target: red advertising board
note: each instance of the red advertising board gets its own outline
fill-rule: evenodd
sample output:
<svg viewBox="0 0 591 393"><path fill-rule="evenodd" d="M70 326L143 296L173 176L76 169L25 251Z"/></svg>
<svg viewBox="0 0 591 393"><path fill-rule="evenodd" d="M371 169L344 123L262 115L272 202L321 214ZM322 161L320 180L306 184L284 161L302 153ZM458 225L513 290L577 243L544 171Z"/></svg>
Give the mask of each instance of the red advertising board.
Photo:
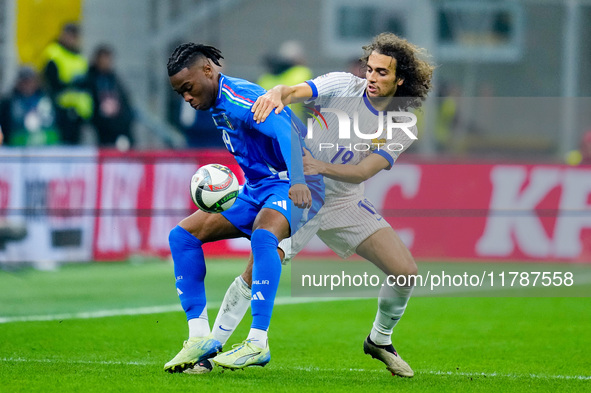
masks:
<svg viewBox="0 0 591 393"><path fill-rule="evenodd" d="M406 236L406 241L417 258L446 259L554 260L591 261L591 168L579 168L555 165L460 164L423 164L398 164L392 169L393 175L382 173L368 183L367 192L376 198L373 202L382 209L383 214L397 231ZM375 191L376 184L380 184L381 190Z"/></svg>
<svg viewBox="0 0 591 393"><path fill-rule="evenodd" d="M92 230L94 222L95 200L97 189L96 172L97 174L96 149L83 147L73 149L65 147L39 148L1 148L0 153L0 220L12 224L18 224L27 227L27 236L20 241L8 242L0 249L0 262L23 262L86 261L92 258L93 241Z"/></svg>
<svg viewBox="0 0 591 393"><path fill-rule="evenodd" d="M104 150L99 153L99 191L97 195L97 216L95 228L94 258L98 260L120 260L130 255L139 253L165 256L169 254L168 241L168 233L179 222L197 209L191 201L189 190L190 179L199 166L211 163L218 163L228 166L237 176L241 184L244 182L242 171L228 151L223 150L184 151L158 151L123 153L112 150ZM231 255L232 251L226 241L206 246L214 255Z"/></svg>
<svg viewBox="0 0 591 393"><path fill-rule="evenodd" d="M591 168L579 168L557 165L457 163L409 162L399 162L389 171L383 171L366 183L366 195L407 244L415 257L422 259L512 260L551 261L561 260L591 262ZM165 152L124 156L127 164L116 171L112 168L120 157L103 153L100 159L101 177L99 216L97 220L95 259L122 258L130 252L155 252L161 255L168 254L167 236L170 229L193 210L188 191L188 179L199 165L216 162L230 166L232 170L241 175L240 170L230 155L224 151L176 152L170 155ZM206 246L208 255L238 256L248 254L248 241L232 240ZM333 254L316 239L301 255L306 256L329 256ZM113 177L129 177L128 182L120 180L126 186L112 187ZM110 215L114 200L123 207L119 214ZM124 213L125 208L137 208L137 216ZM110 198L104 198L104 192L112 193ZM106 243L102 236L112 239ZM112 228L126 228L122 232Z"/></svg>
<svg viewBox="0 0 591 393"><path fill-rule="evenodd" d="M192 175L201 164L218 163L229 166L243 183L243 173L227 150L151 151L122 153L110 150L62 148L54 151L35 152L31 150L5 149L0 154L3 169L0 173L0 219L26 221L30 235L21 242L9 243L0 253L0 261L34 260L40 257L67 261L124 259L134 254L169 256L168 233L181 220L196 210L189 195L189 183ZM366 196L398 233L416 258L436 260L562 261L591 262L591 167L572 167L563 165L490 163L466 161L459 163L420 161L406 155L388 171L383 171L366 182ZM206 256L246 256L250 250L248 239L234 239L205 245ZM315 238L301 256L327 257L334 254Z"/></svg>

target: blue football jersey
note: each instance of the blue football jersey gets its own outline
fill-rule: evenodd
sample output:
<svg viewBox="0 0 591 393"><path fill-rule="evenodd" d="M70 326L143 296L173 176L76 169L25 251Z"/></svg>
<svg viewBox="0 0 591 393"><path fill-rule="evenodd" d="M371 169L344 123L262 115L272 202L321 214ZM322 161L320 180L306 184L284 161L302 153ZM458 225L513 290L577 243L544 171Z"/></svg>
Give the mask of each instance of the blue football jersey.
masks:
<svg viewBox="0 0 591 393"><path fill-rule="evenodd" d="M263 88L245 80L226 76L220 73L218 94L215 104L210 110L216 126L222 133L223 140L229 152L234 155L235 159L242 169L248 183L254 184L263 179L276 178L290 181L290 185L297 184L306 184L303 172L301 137L300 133L304 126L294 115L292 120L291 112L288 107L278 115L272 112L265 121L258 124L253 120L252 106L258 97L266 92Z"/></svg>

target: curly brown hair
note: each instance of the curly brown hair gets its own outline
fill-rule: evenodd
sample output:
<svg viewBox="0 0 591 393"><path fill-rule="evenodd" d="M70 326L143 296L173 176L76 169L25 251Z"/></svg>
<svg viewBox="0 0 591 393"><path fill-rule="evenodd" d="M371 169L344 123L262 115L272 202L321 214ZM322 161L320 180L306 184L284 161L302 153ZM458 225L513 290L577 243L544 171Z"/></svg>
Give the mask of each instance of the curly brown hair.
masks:
<svg viewBox="0 0 591 393"><path fill-rule="evenodd" d="M396 59L397 63L397 77L405 81L396 91L395 96L401 99L401 109L415 108L419 108L427 96L432 86L431 80L435 66L431 64L423 58L428 56L426 50L417 46L398 36L392 33L381 33L375 37L369 45L363 46L365 53L361 60L363 66L367 66L367 62L370 55L373 51Z"/></svg>

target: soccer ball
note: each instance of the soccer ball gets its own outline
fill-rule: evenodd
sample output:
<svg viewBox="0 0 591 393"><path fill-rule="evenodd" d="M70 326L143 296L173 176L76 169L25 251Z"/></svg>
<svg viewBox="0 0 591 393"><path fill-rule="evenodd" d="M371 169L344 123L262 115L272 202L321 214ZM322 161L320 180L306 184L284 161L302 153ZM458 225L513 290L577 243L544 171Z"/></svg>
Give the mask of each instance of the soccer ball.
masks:
<svg viewBox="0 0 591 393"><path fill-rule="evenodd" d="M211 213L219 213L228 209L233 205L239 192L239 186L237 178L234 174L228 167L218 164L209 164L199 168L192 177L190 185L190 189L192 200L199 209Z"/></svg>

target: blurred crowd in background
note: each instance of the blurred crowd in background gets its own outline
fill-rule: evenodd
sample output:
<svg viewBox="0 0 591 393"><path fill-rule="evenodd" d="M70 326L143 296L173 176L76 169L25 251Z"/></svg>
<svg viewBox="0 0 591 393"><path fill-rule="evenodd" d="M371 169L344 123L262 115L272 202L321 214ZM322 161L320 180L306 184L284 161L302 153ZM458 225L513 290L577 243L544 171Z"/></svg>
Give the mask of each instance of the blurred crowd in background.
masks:
<svg viewBox="0 0 591 393"><path fill-rule="evenodd" d="M146 117L146 108L135 107L141 99L130 98L125 81L116 68L116 52L112 46L95 41L93 48L81 48L83 33L78 23L65 23L55 40L42 51L41 57L30 64L21 64L12 81L5 80L0 103L0 124L4 146L90 145L121 150L167 147L180 148L224 148L223 143L208 112L195 111L171 92L165 93L168 103L165 117L154 113L154 118ZM433 96L437 97L434 120L428 140L411 147L410 154L429 144L430 154L464 155L468 152L475 154L526 154L575 165L591 162L591 132L578 132L575 143L578 148L563 155L556 155L557 144L547 135L529 136L513 139L482 127L482 121L491 123L473 112L460 98L464 96L461 84L437 77ZM266 52L259 60L265 72L252 80L267 89L279 84L295 85L320 74L308 66L307 57L311 52L298 40L288 39L276 47L265 48ZM332 71L347 71L363 78L365 71L357 56L343 62L344 66ZM494 88L483 82L481 91L476 92L475 97L495 97ZM137 127L138 123L147 124L155 119L161 123L154 127L160 133L148 133ZM293 111L301 116L301 108L295 106ZM89 53L88 59L82 53ZM154 137L159 140L155 145Z"/></svg>
<svg viewBox="0 0 591 393"><path fill-rule="evenodd" d="M97 45L90 62L80 53L81 29L76 23L67 23L62 29L58 38L47 46L43 52L41 62L42 66L39 71L31 65L20 65L13 87L2 99L0 106L0 123L5 146L16 146L78 145L82 143L83 128L89 126L94 130L95 142L99 147L116 147L120 150L126 151L134 145L134 137L131 131L134 114L133 108L125 88L114 68L114 51L107 45Z"/></svg>
<svg viewBox="0 0 591 393"><path fill-rule="evenodd" d="M21 65L11 89L2 98L0 105L0 123L4 146L40 146L93 144L103 148L116 148L124 152L134 147L136 137L133 132L134 108L125 87L115 68L115 52L109 45L97 45L89 62L82 54L80 25L68 22L63 27L59 36L43 52L40 70L31 65ZM256 82L264 88L269 89L279 84L293 85L313 78L312 72L306 65L305 50L298 41L286 41L275 54L270 52L264 59L265 66L268 70ZM178 97L169 117L170 122L180 130L185 138L185 146L191 148L225 147L208 112L196 111ZM92 133L90 138L83 136L88 129ZM363 77L358 68L354 72ZM297 114L302 111L296 107Z"/></svg>
<svg viewBox="0 0 591 393"><path fill-rule="evenodd" d="M37 146L93 144L103 148L116 148L124 152L133 148L136 137L133 132L134 108L125 87L115 68L115 52L109 45L100 44L94 50L90 62L82 55L80 26L75 23L66 23L55 41L51 42L43 52L39 71L32 65L21 65L12 87L2 98L0 105L0 122L4 146ZM305 49L299 41L291 40L283 43L276 52L269 52L263 60L266 71L255 82L264 88L269 89L279 84L294 85L313 78L312 70L307 66ZM178 97L169 116L169 121L182 132L185 139L185 146L189 148L224 148L223 142L216 130L210 113L202 111L196 111ZM350 68L345 70L363 78L365 70L357 57L350 61ZM296 105L293 109L298 116L302 116L302 107ZM91 138L84 137L86 131L91 131Z"/></svg>

